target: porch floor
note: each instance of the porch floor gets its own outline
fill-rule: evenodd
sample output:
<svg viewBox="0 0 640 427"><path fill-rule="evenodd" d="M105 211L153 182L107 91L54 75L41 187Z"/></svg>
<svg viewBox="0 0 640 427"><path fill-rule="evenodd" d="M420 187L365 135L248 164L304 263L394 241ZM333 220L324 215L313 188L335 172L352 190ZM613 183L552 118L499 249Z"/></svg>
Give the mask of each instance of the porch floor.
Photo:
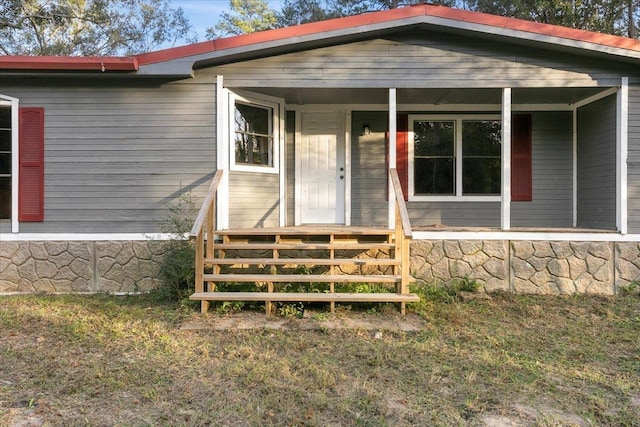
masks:
<svg viewBox="0 0 640 427"><path fill-rule="evenodd" d="M412 226L412 231L427 232L507 232L505 233L514 232L545 233L617 233L616 230L583 228L563 227L556 228L548 227L511 227L511 229L507 231L502 230L498 227L470 227L441 225L433 225L431 226Z"/></svg>
<svg viewBox="0 0 640 427"><path fill-rule="evenodd" d="M320 224L316 225L289 226L281 227L251 228L237 228L215 232L227 235L248 235L281 234L311 235L321 233L343 234L366 235L374 235L394 232L386 227L363 226L351 226L328 224ZM441 225L433 225L429 226L412 226L412 231L416 232L518 232L541 233L617 233L616 230L581 228L563 227L558 228L544 227L513 227L508 231L504 231L497 227L473 227Z"/></svg>

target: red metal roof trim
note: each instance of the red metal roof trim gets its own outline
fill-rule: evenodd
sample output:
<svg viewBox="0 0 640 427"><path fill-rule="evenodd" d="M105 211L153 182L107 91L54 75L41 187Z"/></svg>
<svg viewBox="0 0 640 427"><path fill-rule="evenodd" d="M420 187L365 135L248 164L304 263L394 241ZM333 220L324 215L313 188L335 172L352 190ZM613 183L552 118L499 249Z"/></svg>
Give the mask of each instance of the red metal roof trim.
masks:
<svg viewBox="0 0 640 427"><path fill-rule="evenodd" d="M137 59L133 57L73 57L51 56L0 56L0 69L29 70L33 70L54 71L58 70L71 71L93 71L100 72L123 71L137 71L139 67Z"/></svg>
<svg viewBox="0 0 640 427"><path fill-rule="evenodd" d="M212 52L298 37L346 29L422 16L428 16L488 26L589 43L615 48L640 51L640 40L599 33L524 20L450 8L438 5L417 5L407 7L317 22L284 28L236 36L143 54L136 56L140 65L144 65Z"/></svg>
<svg viewBox="0 0 640 427"><path fill-rule="evenodd" d="M601 45L616 48L640 51L640 40L601 33L524 20L476 12L459 10L441 6L425 5L428 8L427 15L501 28L532 33L547 36L555 37Z"/></svg>
<svg viewBox="0 0 640 427"><path fill-rule="evenodd" d="M82 71L137 71L139 66L231 49L329 32L349 29L423 16L439 18L540 35L594 44L606 47L636 51L640 51L640 40L575 29L476 12L460 10L438 5L427 5L423 4L401 8L346 17L220 39L157 51L138 55L132 58L116 57L50 57L0 56L0 69L49 70Z"/></svg>

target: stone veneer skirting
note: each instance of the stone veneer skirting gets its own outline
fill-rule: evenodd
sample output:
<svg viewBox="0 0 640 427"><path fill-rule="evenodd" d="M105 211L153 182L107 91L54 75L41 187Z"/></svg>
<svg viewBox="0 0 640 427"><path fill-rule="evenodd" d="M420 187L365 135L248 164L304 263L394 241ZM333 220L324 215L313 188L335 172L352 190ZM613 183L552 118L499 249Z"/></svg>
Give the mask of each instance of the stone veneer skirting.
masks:
<svg viewBox="0 0 640 427"><path fill-rule="evenodd" d="M614 294L621 288L634 281L640 281L640 242L579 242L483 240L416 240L411 243L411 274L420 282L446 281L456 278L468 277L481 283L486 291L504 290L519 293L544 294L571 294L575 293ZM164 251L163 241L50 241L0 242L0 293L61 292L126 292L147 291L157 286L158 265Z"/></svg>
<svg viewBox="0 0 640 427"><path fill-rule="evenodd" d="M578 242L556 241L430 240L416 240L411 243L411 272L416 279L423 282L444 281L466 277L477 280L487 292L500 290L526 294L569 294L582 293L611 295L634 281L640 281L640 242Z"/></svg>
<svg viewBox="0 0 640 427"><path fill-rule="evenodd" d="M164 243L160 241L39 241L5 242L0 243L0 293L17 292L21 293L38 292L83 293L105 292L109 293L147 291L157 286L158 266L164 252Z"/></svg>

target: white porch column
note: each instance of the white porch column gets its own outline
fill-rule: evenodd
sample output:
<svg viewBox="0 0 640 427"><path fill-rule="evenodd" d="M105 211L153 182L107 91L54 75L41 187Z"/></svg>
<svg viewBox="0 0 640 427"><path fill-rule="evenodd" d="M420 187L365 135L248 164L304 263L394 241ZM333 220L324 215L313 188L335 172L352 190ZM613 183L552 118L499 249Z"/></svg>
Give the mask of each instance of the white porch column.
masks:
<svg viewBox="0 0 640 427"><path fill-rule="evenodd" d="M511 225L510 211L511 203L511 112L512 108L511 103L511 88L503 88L502 105L502 115L501 119L502 125L502 151L501 202L501 230L509 230Z"/></svg>
<svg viewBox="0 0 640 427"><path fill-rule="evenodd" d="M228 93L223 84L223 76L219 75L216 78L216 124L217 170L223 170L224 172L218 188L217 197L217 218L216 223L219 230L229 229L229 131L228 127L229 119L229 104Z"/></svg>
<svg viewBox="0 0 640 427"><path fill-rule="evenodd" d="M389 88L389 151L388 155L389 163L388 167L391 169L396 168L397 162L396 154L397 152L397 93L396 88ZM389 229L395 229L395 194L391 180L388 179L388 184L389 188L388 192L389 196L388 205L388 223Z"/></svg>
<svg viewBox="0 0 640 427"><path fill-rule="evenodd" d="M629 78L624 76L621 80L621 85L617 93L617 113L616 146L616 190L617 195L616 212L616 223L618 231L622 234L627 234L627 200L628 196L627 181L628 134L628 88Z"/></svg>

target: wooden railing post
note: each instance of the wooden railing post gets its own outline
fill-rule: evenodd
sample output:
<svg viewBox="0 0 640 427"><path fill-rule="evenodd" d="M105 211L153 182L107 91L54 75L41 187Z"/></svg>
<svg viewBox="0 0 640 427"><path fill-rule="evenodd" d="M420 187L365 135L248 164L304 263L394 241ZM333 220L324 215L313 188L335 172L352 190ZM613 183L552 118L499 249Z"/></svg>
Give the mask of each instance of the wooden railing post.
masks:
<svg viewBox="0 0 640 427"><path fill-rule="evenodd" d="M410 242L412 238L412 233L410 221L404 198L403 193L398 174L396 169L389 169L389 176L393 187L395 198L395 258L400 261L400 267L401 281L397 290L398 293L405 295L409 293L410 271ZM406 305L403 301L401 304L401 314L404 315L406 310Z"/></svg>
<svg viewBox="0 0 640 427"><path fill-rule="evenodd" d="M218 170L214 176L206 196L196 218L190 234L191 238L195 238L195 292L200 293L210 290L205 288L204 275L205 263L205 259L211 259L215 257L215 231L216 227L215 222L216 193L223 174L223 170ZM209 308L210 302L205 300L201 300L201 313L206 313Z"/></svg>

